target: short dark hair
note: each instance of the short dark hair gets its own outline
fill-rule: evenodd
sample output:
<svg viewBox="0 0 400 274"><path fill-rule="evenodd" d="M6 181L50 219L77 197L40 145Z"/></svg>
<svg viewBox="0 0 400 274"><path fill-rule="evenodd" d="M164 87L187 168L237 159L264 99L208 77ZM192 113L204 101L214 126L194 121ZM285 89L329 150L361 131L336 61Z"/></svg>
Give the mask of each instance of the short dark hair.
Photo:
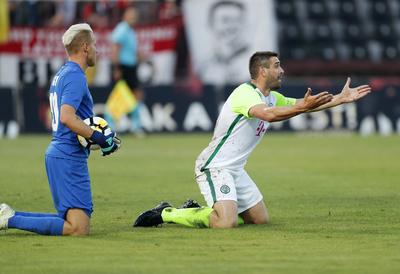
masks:
<svg viewBox="0 0 400 274"><path fill-rule="evenodd" d="M226 0L222 1L219 1L215 3L211 6L209 10L210 10L208 17L208 21L211 27L214 23L215 11L219 8L225 6L231 6L239 8L242 12L245 11L245 6L242 4L244 3L233 1Z"/></svg>
<svg viewBox="0 0 400 274"><path fill-rule="evenodd" d="M269 66L268 60L272 57L278 57L278 53L270 51L258 51L253 54L250 58L249 65L249 70L251 78L252 79L256 79L258 73L258 69L260 66L264 66L268 68Z"/></svg>

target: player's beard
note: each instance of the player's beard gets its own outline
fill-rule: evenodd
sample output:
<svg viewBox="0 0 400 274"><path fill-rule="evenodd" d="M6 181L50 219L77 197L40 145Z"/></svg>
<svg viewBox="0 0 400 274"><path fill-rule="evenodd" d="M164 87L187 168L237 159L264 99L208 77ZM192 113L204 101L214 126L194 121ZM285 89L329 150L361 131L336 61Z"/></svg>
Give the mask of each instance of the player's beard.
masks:
<svg viewBox="0 0 400 274"><path fill-rule="evenodd" d="M95 49L89 51L87 57L86 55L86 60L88 67L92 67L95 66L96 62L96 56L97 58L96 51Z"/></svg>
<svg viewBox="0 0 400 274"><path fill-rule="evenodd" d="M87 63L89 67L91 67L95 66L96 62L96 56L88 56L87 59Z"/></svg>
<svg viewBox="0 0 400 274"><path fill-rule="evenodd" d="M271 84L270 87L271 90L277 90L277 89L281 88L281 84L278 79L277 81Z"/></svg>
<svg viewBox="0 0 400 274"><path fill-rule="evenodd" d="M282 86L279 84L273 86L272 85L271 90L276 90L280 88Z"/></svg>

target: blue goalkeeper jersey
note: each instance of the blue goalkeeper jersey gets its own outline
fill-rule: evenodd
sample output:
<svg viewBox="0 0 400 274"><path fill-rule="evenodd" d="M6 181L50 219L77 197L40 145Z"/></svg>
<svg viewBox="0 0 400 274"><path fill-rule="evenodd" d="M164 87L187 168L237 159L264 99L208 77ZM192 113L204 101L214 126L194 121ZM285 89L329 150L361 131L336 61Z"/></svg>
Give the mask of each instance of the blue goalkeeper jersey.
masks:
<svg viewBox="0 0 400 274"><path fill-rule="evenodd" d="M54 77L50 87L49 96L52 119L52 140L46 152L46 155L62 158L81 160L86 160L89 154L89 152L80 145L77 139L77 134L73 132L66 126L60 122L60 118L61 106L65 104L72 106L76 111L76 115L83 120L89 117L93 116L93 100L87 85L86 77L82 69L76 62L69 61L65 64L64 64Z"/></svg>

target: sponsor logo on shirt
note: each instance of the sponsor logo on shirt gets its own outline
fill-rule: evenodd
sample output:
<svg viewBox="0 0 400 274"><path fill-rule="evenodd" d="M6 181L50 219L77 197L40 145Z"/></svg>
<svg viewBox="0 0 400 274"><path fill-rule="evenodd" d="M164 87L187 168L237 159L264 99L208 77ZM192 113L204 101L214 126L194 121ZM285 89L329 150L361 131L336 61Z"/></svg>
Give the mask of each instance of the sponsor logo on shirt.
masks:
<svg viewBox="0 0 400 274"><path fill-rule="evenodd" d="M260 122L256 130L256 136L261 136L261 134L265 133L266 129L265 126L264 121L260 121Z"/></svg>

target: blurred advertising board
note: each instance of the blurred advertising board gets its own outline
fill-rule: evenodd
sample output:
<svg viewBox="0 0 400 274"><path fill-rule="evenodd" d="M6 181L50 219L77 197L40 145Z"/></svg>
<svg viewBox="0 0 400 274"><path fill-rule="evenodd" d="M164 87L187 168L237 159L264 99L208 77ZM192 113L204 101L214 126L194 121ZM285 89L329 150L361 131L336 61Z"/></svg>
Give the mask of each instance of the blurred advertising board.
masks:
<svg viewBox="0 0 400 274"><path fill-rule="evenodd" d="M322 111L300 115L283 122L272 123L269 131L321 132L326 131L336 131L359 132L364 135L375 134L388 135L396 132L400 134L400 85L382 85L376 91L357 103L353 103ZM170 86L154 86L145 89L146 98L141 117L144 128L147 132L207 132L212 131L220 109L223 102L234 88L233 86L226 87L222 92L214 86L204 86L201 94L192 95L186 91ZM30 85L23 88L23 93L25 125L24 132L44 132L50 128L48 102L45 90ZM105 104L110 92L110 88L98 87L90 87L95 104L95 114L102 116L105 111ZM304 84L288 84L283 92L286 96L298 98L302 97L304 92L308 87ZM116 125L116 130L120 132L130 132L131 121L129 115L124 115ZM325 90L329 86L323 85L319 86L313 85L315 91ZM330 84L329 90L340 90L341 86Z"/></svg>
<svg viewBox="0 0 400 274"><path fill-rule="evenodd" d="M63 63L66 59L66 54L61 42L61 38L65 30L61 29L32 28L26 27L21 28L17 27L12 27L9 32L9 39L7 43L0 44L0 67L6 67L10 69L1 69L2 73L0 77L0 86L10 86L14 87L19 85L18 78L21 78L16 69L19 63L23 62L32 63L37 67L36 74L40 85L44 85L48 83L50 77ZM177 43L182 27L182 19L176 18L157 23L136 28L140 54L145 58L144 69L138 69L142 72L145 82L156 85L165 84L171 84L174 80L174 75L176 63L176 51ZM103 29L101 30L95 30L97 50L99 54L98 63L93 71L92 84L99 86L104 86L109 84L111 80L110 64L111 44L109 37L112 29Z"/></svg>

